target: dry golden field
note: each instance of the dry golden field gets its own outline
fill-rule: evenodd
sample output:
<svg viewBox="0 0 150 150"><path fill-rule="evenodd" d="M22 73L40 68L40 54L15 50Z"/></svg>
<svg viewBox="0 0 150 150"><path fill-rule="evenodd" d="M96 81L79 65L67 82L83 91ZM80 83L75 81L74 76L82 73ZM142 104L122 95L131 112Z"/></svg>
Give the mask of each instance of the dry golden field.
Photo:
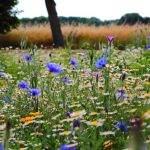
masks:
<svg viewBox="0 0 150 150"><path fill-rule="evenodd" d="M133 42L141 42L144 44L146 39L146 35L150 35L150 25L141 25L127 26L129 25L119 26L113 25L96 27L94 26L80 25L76 26L72 25L62 25L62 30L64 37L70 39L74 44L74 48L78 48L84 41L88 42L92 45L100 42L101 43L106 43L106 39L105 36L107 35L111 35L115 36L114 44L115 46L129 44L136 44ZM52 37L50 28L51 27L47 24L43 25L36 25L20 26L16 29L12 30L12 31L5 35L0 35L0 46L3 47L8 46L19 47L20 44L19 44L22 37L27 37L29 43L33 43L38 45L38 46L42 45L47 46L52 44Z"/></svg>

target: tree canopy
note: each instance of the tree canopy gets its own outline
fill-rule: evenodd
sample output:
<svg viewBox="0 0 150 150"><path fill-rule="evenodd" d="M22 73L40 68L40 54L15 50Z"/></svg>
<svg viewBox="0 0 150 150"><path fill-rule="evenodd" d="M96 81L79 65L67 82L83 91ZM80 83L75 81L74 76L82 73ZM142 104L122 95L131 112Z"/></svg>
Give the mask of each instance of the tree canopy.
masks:
<svg viewBox="0 0 150 150"><path fill-rule="evenodd" d="M12 28L16 28L19 23L19 19L16 17L17 11L16 11L13 9L15 5L16 6L18 2L17 0L0 0L0 27L1 25L0 29L0 33L6 33L12 29Z"/></svg>

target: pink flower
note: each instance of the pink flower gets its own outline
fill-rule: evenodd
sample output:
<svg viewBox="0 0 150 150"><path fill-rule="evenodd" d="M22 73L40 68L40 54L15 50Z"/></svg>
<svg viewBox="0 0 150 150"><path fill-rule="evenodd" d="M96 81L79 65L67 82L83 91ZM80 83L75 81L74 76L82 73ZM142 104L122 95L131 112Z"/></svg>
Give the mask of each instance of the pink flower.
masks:
<svg viewBox="0 0 150 150"><path fill-rule="evenodd" d="M114 36L109 35L105 37L108 39L106 40L110 40L108 41L112 42L114 38Z"/></svg>

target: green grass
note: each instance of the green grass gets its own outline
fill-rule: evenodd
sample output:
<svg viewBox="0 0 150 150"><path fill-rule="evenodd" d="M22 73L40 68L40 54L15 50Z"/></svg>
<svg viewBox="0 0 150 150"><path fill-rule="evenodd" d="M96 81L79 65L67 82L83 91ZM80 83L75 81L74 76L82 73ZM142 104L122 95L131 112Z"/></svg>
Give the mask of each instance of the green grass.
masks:
<svg viewBox="0 0 150 150"><path fill-rule="evenodd" d="M34 149L38 150L49 149L58 149L64 144L74 144L78 150L96 150L101 149L122 150L130 147L142 145L146 145L147 149L150 149L149 143L145 143L149 138L150 113L145 117L143 117L144 113L149 110L150 100L149 102L150 93L149 89L150 83L150 67L149 50L129 49L122 51L111 49L110 53L104 55L108 58L108 61L104 68L98 69L95 66L95 62L102 57L102 50L93 51L89 50L84 51L86 57L82 57L82 51L71 51L66 49L49 51L45 50L30 49L25 51L0 51L0 72L4 74L0 79L0 119L6 123L10 122L11 126L10 131L8 128L0 132L10 132L10 136L6 138L2 138L3 143L9 143L9 149L13 149L18 150L22 148L30 150ZM28 89L20 89L17 84L21 81L25 81L29 83L29 88L36 88L40 89L41 93L38 97L32 96L28 93ZM64 71L58 74L53 73L49 73L48 69L45 64L48 62L53 62L60 65ZM117 123L124 121L129 131L124 132L120 129L116 128ZM22 57L27 53L32 55L34 61L28 62ZM75 58L78 64L78 68L74 68L69 61L70 58ZM124 90L125 96L121 101L117 96L118 90ZM135 126L133 127L131 120L133 122L135 118L139 118L142 125L134 122ZM80 121L80 126L75 128L72 125L75 120ZM66 83L62 81L62 77L67 77L72 82ZM126 73L126 78L122 81L120 77L122 73ZM100 77L92 75L95 71L103 75ZM65 114L70 111L70 117ZM1 99L8 98L5 102ZM135 142L135 145L131 143L131 141Z"/></svg>

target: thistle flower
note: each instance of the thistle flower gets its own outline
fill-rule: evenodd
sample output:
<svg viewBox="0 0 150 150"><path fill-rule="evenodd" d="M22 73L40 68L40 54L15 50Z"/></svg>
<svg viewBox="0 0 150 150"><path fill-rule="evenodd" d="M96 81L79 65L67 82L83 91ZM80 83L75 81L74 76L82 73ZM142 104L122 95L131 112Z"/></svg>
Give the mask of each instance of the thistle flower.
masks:
<svg viewBox="0 0 150 150"><path fill-rule="evenodd" d="M78 67L77 61L73 58L71 58L69 62L76 68Z"/></svg>
<svg viewBox="0 0 150 150"><path fill-rule="evenodd" d="M122 121L122 122L117 123L115 127L118 129L119 129L123 132L127 132L128 131L128 127L124 124L126 123Z"/></svg>
<svg viewBox="0 0 150 150"><path fill-rule="evenodd" d="M98 60L95 64L96 68L99 69L103 67L105 67L105 66L107 62L107 58L106 57L102 57L102 58Z"/></svg>
<svg viewBox="0 0 150 150"><path fill-rule="evenodd" d="M24 59L29 62L33 61L33 59L31 55L26 55L28 54L24 55Z"/></svg>
<svg viewBox="0 0 150 150"><path fill-rule="evenodd" d="M48 62L46 65L50 72L56 73L57 74L63 71L63 70L59 65L54 63Z"/></svg>
<svg viewBox="0 0 150 150"><path fill-rule="evenodd" d="M28 90L28 94L29 94L33 96L39 96L40 94L40 90L38 89L30 89Z"/></svg>
<svg viewBox="0 0 150 150"><path fill-rule="evenodd" d="M19 88L23 89L27 89L29 87L28 83L24 81L20 81L18 85L19 87Z"/></svg>

